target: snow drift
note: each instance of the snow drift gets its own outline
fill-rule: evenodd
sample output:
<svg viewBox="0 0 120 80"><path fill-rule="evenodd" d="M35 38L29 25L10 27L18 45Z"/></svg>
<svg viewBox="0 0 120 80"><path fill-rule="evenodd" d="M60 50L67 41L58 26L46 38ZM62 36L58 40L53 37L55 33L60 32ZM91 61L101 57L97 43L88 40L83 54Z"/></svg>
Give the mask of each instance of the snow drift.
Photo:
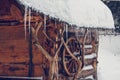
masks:
<svg viewBox="0 0 120 80"><path fill-rule="evenodd" d="M120 35L118 36L110 35L112 36L100 36L99 48L98 57L98 62L99 60L98 67L98 80L120 80L120 76L119 78L120 72L120 47L119 43L120 39Z"/></svg>

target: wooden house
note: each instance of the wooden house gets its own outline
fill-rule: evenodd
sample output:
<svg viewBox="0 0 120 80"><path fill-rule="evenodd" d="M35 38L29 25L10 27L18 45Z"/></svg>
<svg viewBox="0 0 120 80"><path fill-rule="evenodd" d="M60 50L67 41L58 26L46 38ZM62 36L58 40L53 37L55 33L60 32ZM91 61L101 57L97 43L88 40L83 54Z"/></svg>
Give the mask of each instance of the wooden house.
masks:
<svg viewBox="0 0 120 80"><path fill-rule="evenodd" d="M97 63L99 39L98 36L97 28L110 28L114 27L114 25L112 15L110 11L100 0L91 0L91 2L86 0L59 0L61 1L55 0L19 0L1 0L0 3L0 78L23 78L47 80L72 80L85 79L89 76L92 75L95 80L97 80ZM96 2L92 4L92 1Z"/></svg>

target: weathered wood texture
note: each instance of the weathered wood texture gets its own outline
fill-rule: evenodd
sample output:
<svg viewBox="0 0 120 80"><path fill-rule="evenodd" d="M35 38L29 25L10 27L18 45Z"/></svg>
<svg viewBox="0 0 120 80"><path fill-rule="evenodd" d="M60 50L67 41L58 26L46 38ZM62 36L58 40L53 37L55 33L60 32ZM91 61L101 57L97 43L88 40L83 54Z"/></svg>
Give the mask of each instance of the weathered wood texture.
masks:
<svg viewBox="0 0 120 80"><path fill-rule="evenodd" d="M28 40L29 39L25 40L24 31L24 27L14 26L15 27L8 26L10 27L3 26L1 27L0 25L0 75L9 76L28 76L28 72L29 60L29 44ZM34 76L41 76L43 73L42 69L42 61L43 55L41 55L41 54L35 46L33 46L33 55L34 71ZM28 39L28 36L27 37Z"/></svg>
<svg viewBox="0 0 120 80"><path fill-rule="evenodd" d="M0 64L1 62L0 67L1 67L0 70L0 75L3 75L8 76L6 75L12 76L16 76L14 75L21 76L27 76L28 70L27 71L28 67L29 56L28 54L29 50L28 52L28 43L24 38L24 34L20 34L24 32L24 29L21 27L17 27L17 26L13 28L9 27L0 27Z"/></svg>
<svg viewBox="0 0 120 80"><path fill-rule="evenodd" d="M20 10L18 6L19 6L15 0L1 0L0 3L0 20L19 20L23 18L22 16L22 12ZM16 5L17 5L17 6L16 7Z"/></svg>
<svg viewBox="0 0 120 80"><path fill-rule="evenodd" d="M0 76L27 76L28 74L28 65L20 64L8 64L2 63L4 64L0 64Z"/></svg>

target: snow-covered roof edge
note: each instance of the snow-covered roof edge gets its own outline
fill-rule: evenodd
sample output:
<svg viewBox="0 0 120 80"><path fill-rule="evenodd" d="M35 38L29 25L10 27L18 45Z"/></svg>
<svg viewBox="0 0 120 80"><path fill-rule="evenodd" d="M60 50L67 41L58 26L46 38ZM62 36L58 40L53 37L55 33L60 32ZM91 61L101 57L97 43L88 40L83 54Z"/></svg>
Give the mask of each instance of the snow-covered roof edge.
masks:
<svg viewBox="0 0 120 80"><path fill-rule="evenodd" d="M45 15L49 15L55 18L59 18L59 19L68 23L74 25L81 27L85 27L100 28L114 28L114 23L112 14L110 10L102 1L98 0L73 0L75 1L71 0L18 0L20 3L24 5L32 8L36 10L37 11L44 13Z"/></svg>

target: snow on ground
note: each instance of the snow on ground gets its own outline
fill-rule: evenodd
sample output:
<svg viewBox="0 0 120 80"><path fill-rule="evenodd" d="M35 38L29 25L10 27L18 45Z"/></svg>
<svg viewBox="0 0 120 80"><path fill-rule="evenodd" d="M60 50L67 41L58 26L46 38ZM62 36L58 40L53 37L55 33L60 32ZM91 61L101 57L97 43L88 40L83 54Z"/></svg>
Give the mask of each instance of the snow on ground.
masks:
<svg viewBox="0 0 120 80"><path fill-rule="evenodd" d="M99 63L98 64L98 80L120 80L120 43L119 45L120 39L120 34L119 36L109 35L111 36L106 35L108 36L100 36L99 40L100 38L99 46L98 59Z"/></svg>

